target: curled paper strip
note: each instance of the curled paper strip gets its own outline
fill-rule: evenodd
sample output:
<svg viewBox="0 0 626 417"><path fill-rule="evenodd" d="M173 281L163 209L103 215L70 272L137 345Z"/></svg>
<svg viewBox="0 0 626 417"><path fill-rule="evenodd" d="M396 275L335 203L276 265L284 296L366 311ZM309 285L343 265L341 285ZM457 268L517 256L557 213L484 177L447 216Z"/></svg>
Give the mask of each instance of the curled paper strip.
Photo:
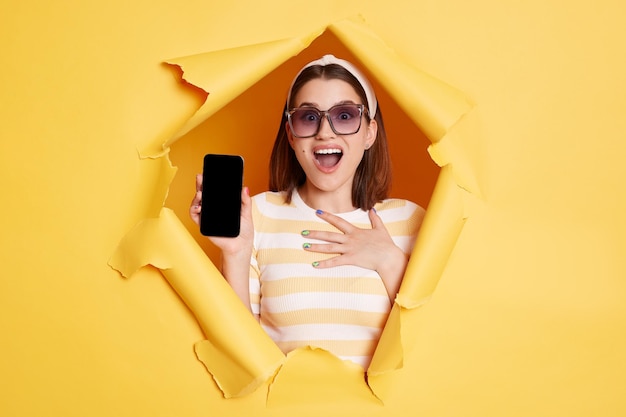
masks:
<svg viewBox="0 0 626 417"><path fill-rule="evenodd" d="M321 31L302 37L298 37L210 52L203 54L167 60L169 64L179 66L184 73L184 77L187 82L206 91L210 96L205 102L187 122L178 133L163 146L166 147L208 118L288 59L306 48L314 38L320 35Z"/></svg>
<svg viewBox="0 0 626 417"><path fill-rule="evenodd" d="M158 218L144 220L125 236L109 263L125 277L129 277L142 266L151 265L160 269L168 282L193 313L208 339L195 344L197 356L205 365L227 398L248 394L273 376L286 357L263 330L230 288L220 273L177 217L171 210L164 208Z"/></svg>

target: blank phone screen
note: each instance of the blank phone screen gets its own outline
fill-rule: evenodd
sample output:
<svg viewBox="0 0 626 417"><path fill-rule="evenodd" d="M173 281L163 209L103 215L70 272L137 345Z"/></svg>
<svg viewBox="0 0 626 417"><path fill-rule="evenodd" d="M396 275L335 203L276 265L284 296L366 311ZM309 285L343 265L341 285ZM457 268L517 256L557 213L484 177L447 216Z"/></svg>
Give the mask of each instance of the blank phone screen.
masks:
<svg viewBox="0 0 626 417"><path fill-rule="evenodd" d="M235 237L239 235L240 229L241 199L243 172L243 157L236 155L207 154L204 158L203 171L202 203L200 227L201 233L206 236Z"/></svg>

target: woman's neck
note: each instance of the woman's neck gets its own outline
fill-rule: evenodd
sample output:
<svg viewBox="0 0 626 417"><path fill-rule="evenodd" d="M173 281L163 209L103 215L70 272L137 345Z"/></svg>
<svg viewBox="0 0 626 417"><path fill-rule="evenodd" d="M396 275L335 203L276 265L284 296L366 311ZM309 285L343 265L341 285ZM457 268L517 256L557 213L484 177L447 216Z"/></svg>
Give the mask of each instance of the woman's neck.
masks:
<svg viewBox="0 0 626 417"><path fill-rule="evenodd" d="M321 210L333 213L344 213L353 211L357 208L353 207L352 201L351 188L349 189L344 188L332 191L324 191L316 188L306 183L297 190L300 196L306 205L316 210Z"/></svg>

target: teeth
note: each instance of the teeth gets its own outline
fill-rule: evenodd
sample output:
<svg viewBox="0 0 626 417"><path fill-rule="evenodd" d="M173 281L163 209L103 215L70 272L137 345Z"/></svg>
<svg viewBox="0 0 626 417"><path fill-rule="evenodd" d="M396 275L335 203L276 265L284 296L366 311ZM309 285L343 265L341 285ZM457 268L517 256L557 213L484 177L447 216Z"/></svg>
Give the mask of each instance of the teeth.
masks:
<svg viewBox="0 0 626 417"><path fill-rule="evenodd" d="M315 151L315 154L340 154L343 152L339 149L323 149Z"/></svg>

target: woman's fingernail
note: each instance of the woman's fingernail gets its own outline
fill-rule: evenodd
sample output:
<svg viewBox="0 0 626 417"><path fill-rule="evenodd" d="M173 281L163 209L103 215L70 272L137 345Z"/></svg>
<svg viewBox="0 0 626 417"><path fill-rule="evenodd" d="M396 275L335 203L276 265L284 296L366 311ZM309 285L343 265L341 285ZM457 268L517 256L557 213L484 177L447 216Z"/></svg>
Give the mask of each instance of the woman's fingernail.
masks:
<svg viewBox="0 0 626 417"><path fill-rule="evenodd" d="M316 214L319 215L323 214L323 211L318 209L317 211L316 209Z"/></svg>
<svg viewBox="0 0 626 417"><path fill-rule="evenodd" d="M319 262L318 261L314 261L312 264L313 267L317 267L319 266Z"/></svg>
<svg viewBox="0 0 626 417"><path fill-rule="evenodd" d="M303 246L304 249L309 249L311 248L311 244L309 243L304 243Z"/></svg>
<svg viewBox="0 0 626 417"><path fill-rule="evenodd" d="M310 233L310 231L308 230L303 230L301 233L302 236L308 236Z"/></svg>

